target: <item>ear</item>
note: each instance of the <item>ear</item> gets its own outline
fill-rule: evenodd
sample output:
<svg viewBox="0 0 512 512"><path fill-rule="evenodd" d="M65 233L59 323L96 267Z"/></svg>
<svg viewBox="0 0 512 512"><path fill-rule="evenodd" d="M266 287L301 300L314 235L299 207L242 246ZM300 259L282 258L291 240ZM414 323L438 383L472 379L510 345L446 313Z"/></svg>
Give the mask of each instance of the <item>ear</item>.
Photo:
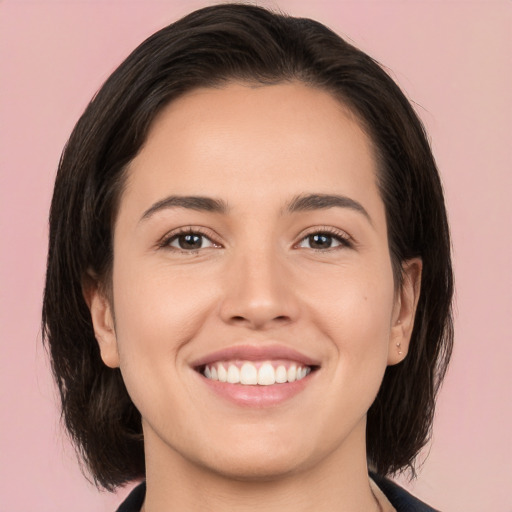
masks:
<svg viewBox="0 0 512 512"><path fill-rule="evenodd" d="M119 357L117 341L115 330L114 317L112 309L111 302L106 295L105 291L99 280L89 275L86 281L83 285L83 294L90 311L95 335L97 341L100 349L101 357L106 366L113 368L119 367Z"/></svg>
<svg viewBox="0 0 512 512"><path fill-rule="evenodd" d="M394 365L400 363L406 356L408 352L411 336L413 329L416 310L420 294L422 267L422 262L421 258L414 258L406 261L402 265L402 283L400 288L396 293L395 302L392 319L391 333L388 351L388 365Z"/></svg>

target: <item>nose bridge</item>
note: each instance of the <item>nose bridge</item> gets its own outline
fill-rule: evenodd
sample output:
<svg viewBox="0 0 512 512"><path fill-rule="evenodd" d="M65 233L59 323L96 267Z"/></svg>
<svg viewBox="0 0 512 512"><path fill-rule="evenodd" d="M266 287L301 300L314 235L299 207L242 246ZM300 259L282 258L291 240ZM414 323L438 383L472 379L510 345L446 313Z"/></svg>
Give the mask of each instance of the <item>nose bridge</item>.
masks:
<svg viewBox="0 0 512 512"><path fill-rule="evenodd" d="M267 240L266 243L248 243L235 248L230 259L225 291L224 300L221 306L221 313L224 320L233 323L244 323L247 327L258 329L278 323L289 322L297 316L297 307L287 269L286 260L275 245Z"/></svg>

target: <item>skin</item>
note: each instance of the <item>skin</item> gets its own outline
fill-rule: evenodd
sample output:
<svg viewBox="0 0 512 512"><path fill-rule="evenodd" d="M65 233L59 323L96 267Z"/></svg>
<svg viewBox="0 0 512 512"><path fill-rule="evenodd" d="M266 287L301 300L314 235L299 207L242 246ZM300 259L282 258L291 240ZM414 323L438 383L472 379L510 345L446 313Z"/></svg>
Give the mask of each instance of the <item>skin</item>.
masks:
<svg viewBox="0 0 512 512"><path fill-rule="evenodd" d="M130 165L114 231L113 299L107 300L100 285L89 290L88 300L103 360L109 367L120 367L129 393L142 416L147 466L146 512L173 510L379 511L368 480L365 440L366 414L378 391L385 369L406 357L419 291L421 260L410 260L404 267L403 287L396 290L389 253L385 209L376 184L376 166L371 144L354 115L328 93L296 83L267 86L231 84L219 89L196 89L170 104L157 116L144 147ZM238 406L212 393L190 363L209 353L238 344L263 345L276 343L291 347L321 363L302 391L278 406L259 408ZM321 208L290 213L287 208L294 198L306 194L338 194L358 202L369 215L348 207ZM175 207L163 208L141 219L152 206L171 195L208 197L224 201L230 208L224 213ZM181 229L204 234L200 250L179 249L179 237L165 245L161 241ZM328 231L331 247L312 248L309 235Z"/></svg>

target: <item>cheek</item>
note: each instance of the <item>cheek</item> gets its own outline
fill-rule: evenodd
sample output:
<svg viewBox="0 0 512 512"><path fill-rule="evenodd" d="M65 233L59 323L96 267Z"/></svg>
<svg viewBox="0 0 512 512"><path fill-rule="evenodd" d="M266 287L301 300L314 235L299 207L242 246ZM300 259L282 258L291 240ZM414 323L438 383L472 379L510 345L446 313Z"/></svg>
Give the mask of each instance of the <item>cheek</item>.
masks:
<svg viewBox="0 0 512 512"><path fill-rule="evenodd" d="M345 346L354 348L374 345L384 338L389 337L395 298L393 278L390 265L385 260L372 263L361 265L355 263L334 269L330 268L325 270L325 276L314 275L304 286L309 288L307 293L302 294L308 299L308 308L315 311L315 315L324 326L341 350Z"/></svg>
<svg viewBox="0 0 512 512"><path fill-rule="evenodd" d="M152 397L149 403L159 394L159 387L164 388L176 386L180 379L179 373L183 366L181 348L196 336L215 301L212 296L212 287L200 287L201 280L193 281L182 272L171 272L160 265L152 265L133 258L132 262L127 255L123 260L115 262L113 280L115 324L121 371L130 395L137 406L148 402L147 398Z"/></svg>
<svg viewBox="0 0 512 512"><path fill-rule="evenodd" d="M384 262L358 269L354 267L341 269L331 275L330 279L316 280L324 285L309 290L308 309L313 312L315 322L330 341L334 353L328 364L333 365L333 378L343 383L346 388L357 394L362 390L368 393L370 402L377 391L387 365L389 342L391 334L391 323L395 300L394 285L390 264Z"/></svg>
<svg viewBox="0 0 512 512"><path fill-rule="evenodd" d="M155 264L139 261L130 262L128 258L114 266L114 305L116 317L116 330L122 350L124 345L133 344L145 352L164 343L170 350L186 342L195 332L210 304L214 302L212 288L204 286L204 277L199 275L194 277L189 273L166 268L165 262Z"/></svg>
<svg viewBox="0 0 512 512"><path fill-rule="evenodd" d="M187 389L183 387L184 373L187 369L182 360L182 347L193 339L204 319L205 305L207 298L187 288L183 280L166 278L162 271L139 265L129 265L126 261L114 267L114 306L116 327L116 335L120 360L120 369L129 395L144 419L152 425L167 425L176 411L185 411L191 399L187 395ZM165 430L174 435L177 430L176 426Z"/></svg>
<svg viewBox="0 0 512 512"><path fill-rule="evenodd" d="M308 300L306 309L330 347L330 355L326 361L325 371L328 381L325 390L324 402L328 419L322 418L322 424L317 425L326 450L351 430L355 424L364 419L379 390L386 368L394 299L394 286L390 266L386 265L384 259L384 263L368 264L360 268L356 265L337 269L329 269L330 278L316 279L316 286L309 286Z"/></svg>

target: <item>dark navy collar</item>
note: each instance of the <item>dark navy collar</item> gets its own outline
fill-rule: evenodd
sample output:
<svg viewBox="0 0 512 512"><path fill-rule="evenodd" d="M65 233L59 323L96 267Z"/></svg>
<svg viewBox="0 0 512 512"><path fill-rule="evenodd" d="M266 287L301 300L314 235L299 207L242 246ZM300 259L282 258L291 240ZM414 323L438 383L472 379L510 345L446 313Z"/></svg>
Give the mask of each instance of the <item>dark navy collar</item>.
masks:
<svg viewBox="0 0 512 512"><path fill-rule="evenodd" d="M145 481L144 481L134 488L128 496L119 507L116 512L140 512L145 498L146 490L146 485Z"/></svg>
<svg viewBox="0 0 512 512"><path fill-rule="evenodd" d="M409 493L404 489L388 478L370 472L370 476L372 479L382 491L397 512L440 512L432 508Z"/></svg>
<svg viewBox="0 0 512 512"><path fill-rule="evenodd" d="M370 476L382 491L397 512L439 512L417 499L405 490L389 479L370 472ZM117 510L117 512L140 512L141 508L143 504L146 492L146 485L143 481L140 485L136 486Z"/></svg>

